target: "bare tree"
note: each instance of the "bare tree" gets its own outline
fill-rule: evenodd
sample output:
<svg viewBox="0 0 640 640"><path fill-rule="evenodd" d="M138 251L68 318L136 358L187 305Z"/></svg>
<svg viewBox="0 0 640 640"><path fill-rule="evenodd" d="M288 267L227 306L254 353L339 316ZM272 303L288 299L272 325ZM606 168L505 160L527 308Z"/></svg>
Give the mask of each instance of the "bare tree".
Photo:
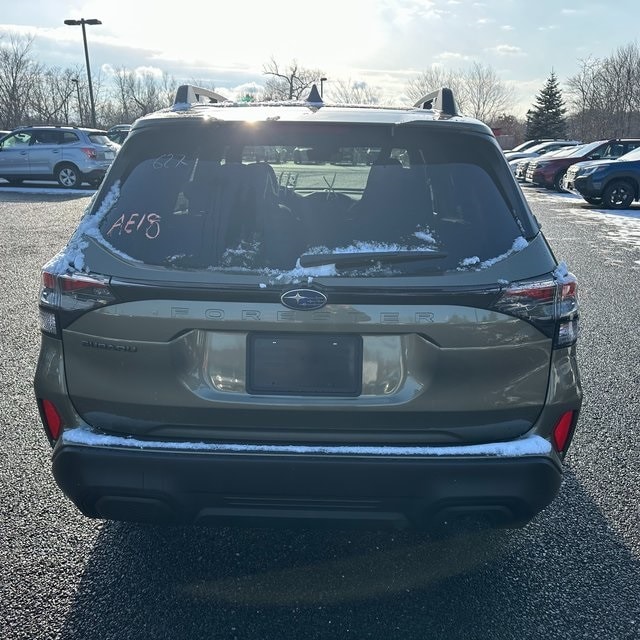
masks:
<svg viewBox="0 0 640 640"><path fill-rule="evenodd" d="M431 92L444 87L448 87L453 91L459 106L462 110L463 105L460 102L464 81L461 72L451 70L438 66L433 66L423 71L416 77L409 81L405 89L405 93L413 105L424 96Z"/></svg>
<svg viewBox="0 0 640 640"><path fill-rule="evenodd" d="M465 113L484 122L489 123L498 118L498 116L512 108L514 101L513 89L504 84L498 77L492 67L475 62L464 74L464 81L460 101L464 106Z"/></svg>
<svg viewBox="0 0 640 640"><path fill-rule="evenodd" d="M149 71L137 71L122 67L117 70L114 78L115 88L115 99L120 109L113 110L113 116L117 113L116 120L123 122L131 122L137 118L157 110L168 106L172 103L177 85L175 80L164 72L160 77Z"/></svg>
<svg viewBox="0 0 640 640"><path fill-rule="evenodd" d="M579 72L570 78L567 83L573 114L571 121L575 136L585 140L600 139L636 134L640 125L640 49L636 42L619 48L606 58L582 60Z"/></svg>
<svg viewBox="0 0 640 640"><path fill-rule="evenodd" d="M378 105L380 101L380 92L378 88L372 87L363 81L339 80L331 82L330 96L336 102L345 104Z"/></svg>
<svg viewBox="0 0 640 640"><path fill-rule="evenodd" d="M513 90L502 82L491 67L475 62L468 69L452 70L437 66L429 68L408 83L405 90L407 97L414 103L427 94L443 87L452 89L460 110L467 115L477 118L486 122L490 122L511 108L514 102Z"/></svg>
<svg viewBox="0 0 640 640"><path fill-rule="evenodd" d="M273 56L268 64L263 65L263 74L269 76L265 82L264 93L264 99L269 101L280 100L300 100L310 89L313 84L319 82L319 79L325 75L323 71L318 69L308 69L301 66L295 59L284 67L280 66Z"/></svg>
<svg viewBox="0 0 640 640"><path fill-rule="evenodd" d="M0 47L0 115L2 128L11 129L23 124L29 124L31 117L31 99L33 90L36 84L36 79L41 71L41 66L30 57L30 53L34 36L22 37L11 35L8 44Z"/></svg>
<svg viewBox="0 0 640 640"><path fill-rule="evenodd" d="M616 136L627 135L632 130L633 124L637 117L640 106L640 95L638 87L640 80L640 51L637 44L631 44L617 49L612 55L605 59L599 77L612 129L609 135Z"/></svg>
<svg viewBox="0 0 640 640"><path fill-rule="evenodd" d="M35 120L44 124L69 123L71 114L74 110L73 104L77 103L76 94L76 86L73 81L78 75L78 71L71 69L62 70L56 67L41 70L32 89L32 97L31 101L33 111L32 116Z"/></svg>
<svg viewBox="0 0 640 640"><path fill-rule="evenodd" d="M594 118L594 112L600 112L598 104L600 99L596 91L596 79L601 63L598 59L590 58L580 60L580 69L578 73L567 81L567 92L571 109L571 114L568 120L569 128L574 137L583 140L597 139L596 129L599 127L598 122L601 118Z"/></svg>

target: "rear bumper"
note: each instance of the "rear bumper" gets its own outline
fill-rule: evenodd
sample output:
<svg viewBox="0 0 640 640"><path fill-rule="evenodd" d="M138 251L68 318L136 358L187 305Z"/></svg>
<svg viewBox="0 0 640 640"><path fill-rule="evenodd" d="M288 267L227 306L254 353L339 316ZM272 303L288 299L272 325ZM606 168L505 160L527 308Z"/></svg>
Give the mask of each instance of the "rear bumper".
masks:
<svg viewBox="0 0 640 640"><path fill-rule="evenodd" d="M198 443L146 443L74 429L62 435L53 453L53 474L62 491L89 517L131 521L210 524L362 526L369 528L429 528L460 519L478 519L499 527L517 527L525 524L552 501L561 487L562 465L546 440L536 436L509 443L441 448L393 447L325 447L221 445Z"/></svg>
<svg viewBox="0 0 640 640"><path fill-rule="evenodd" d="M83 172L83 179L87 179L92 181L95 180L103 179L107 172L108 166L105 168L97 168L89 170Z"/></svg>

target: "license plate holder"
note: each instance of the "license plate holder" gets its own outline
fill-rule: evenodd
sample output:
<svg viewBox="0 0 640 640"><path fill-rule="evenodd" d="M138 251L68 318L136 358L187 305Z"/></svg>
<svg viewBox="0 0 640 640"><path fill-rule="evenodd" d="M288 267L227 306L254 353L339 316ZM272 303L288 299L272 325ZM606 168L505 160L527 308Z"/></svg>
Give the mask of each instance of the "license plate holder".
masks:
<svg viewBox="0 0 640 640"><path fill-rule="evenodd" d="M361 394L362 386L362 336L350 334L321 334L303 333L279 334L253 333L248 335L247 346L247 391L251 394L269 394L278 395L355 397Z"/></svg>

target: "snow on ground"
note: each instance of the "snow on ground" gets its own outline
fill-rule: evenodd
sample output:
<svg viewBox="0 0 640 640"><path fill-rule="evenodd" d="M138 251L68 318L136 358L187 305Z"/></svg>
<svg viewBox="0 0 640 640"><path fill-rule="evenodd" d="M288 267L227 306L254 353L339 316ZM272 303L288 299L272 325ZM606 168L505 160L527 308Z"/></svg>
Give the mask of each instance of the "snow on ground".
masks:
<svg viewBox="0 0 640 640"><path fill-rule="evenodd" d="M19 193L35 195L74 195L91 196L95 194L96 190L91 188L75 188L73 189L57 188L50 185L37 186L36 184L30 187L12 187L5 183L0 183L0 193Z"/></svg>
<svg viewBox="0 0 640 640"><path fill-rule="evenodd" d="M579 196L572 194L546 193L542 191L525 189L524 193L529 201L552 203L576 204L569 209L551 209L563 214L569 212L578 216L585 222L601 225L605 225L608 229L606 237L612 242L635 248L640 248L640 209L636 205L631 209L621 210L603 209L587 206L586 202ZM640 264L640 260L636 260L635 264Z"/></svg>

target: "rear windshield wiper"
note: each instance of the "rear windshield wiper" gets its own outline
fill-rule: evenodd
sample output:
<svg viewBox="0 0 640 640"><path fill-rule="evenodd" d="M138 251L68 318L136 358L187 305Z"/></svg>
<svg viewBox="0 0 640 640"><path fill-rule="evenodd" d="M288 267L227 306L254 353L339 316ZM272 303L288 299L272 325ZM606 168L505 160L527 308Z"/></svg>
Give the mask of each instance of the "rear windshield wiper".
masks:
<svg viewBox="0 0 640 640"><path fill-rule="evenodd" d="M360 266L378 263L391 263L439 259L447 258L448 254L440 251L382 251L378 252L336 253L310 254L305 254L299 257L300 266L305 267L310 267L331 264L342 267L347 266Z"/></svg>

